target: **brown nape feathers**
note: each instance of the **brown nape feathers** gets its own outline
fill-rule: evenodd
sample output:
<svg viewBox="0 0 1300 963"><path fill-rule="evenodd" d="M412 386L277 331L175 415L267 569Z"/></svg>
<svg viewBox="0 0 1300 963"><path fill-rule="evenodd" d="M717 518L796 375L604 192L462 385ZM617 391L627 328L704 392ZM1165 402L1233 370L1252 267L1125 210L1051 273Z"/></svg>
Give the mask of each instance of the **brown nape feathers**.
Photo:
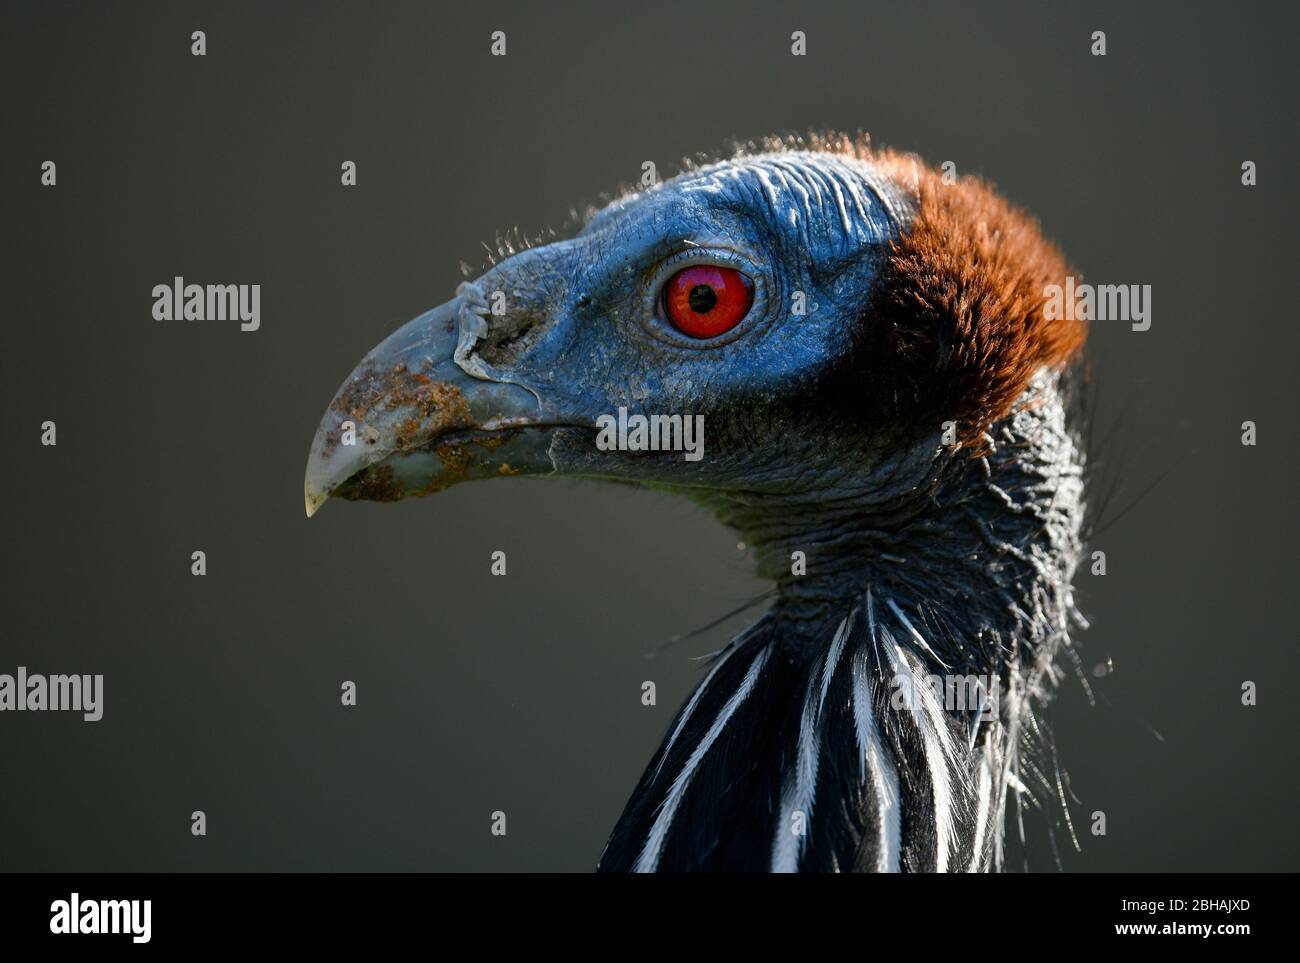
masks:
<svg viewBox="0 0 1300 963"><path fill-rule="evenodd" d="M941 420L956 420L961 441L975 444L989 425L1007 415L1041 367L1063 368L1077 356L1087 336L1087 322L1083 318L1050 320L1044 314L1047 284L1063 285L1071 270L1059 250L1042 235L1034 219L1001 197L983 180L966 175L950 183L915 155L872 148L864 135L821 134L803 138L773 138L741 145L740 152L800 149L840 153L871 165L898 185L912 200L915 216L892 245L881 280L854 334L853 365L870 376L856 379L856 391L866 393L875 414L936 430Z"/></svg>
<svg viewBox="0 0 1300 963"><path fill-rule="evenodd" d="M884 409L954 419L964 440L976 440L991 423L1007 415L1040 367L1062 368L1077 355L1087 336L1087 322L1081 318L1049 320L1045 315L1046 285L1064 285L1070 269L1058 249L1043 237L1034 219L996 194L985 182L968 176L950 184L914 156L885 152L876 154L873 162L916 200L915 217L892 247L884 277L873 298L869 314L872 323L858 333L873 376L876 400Z"/></svg>

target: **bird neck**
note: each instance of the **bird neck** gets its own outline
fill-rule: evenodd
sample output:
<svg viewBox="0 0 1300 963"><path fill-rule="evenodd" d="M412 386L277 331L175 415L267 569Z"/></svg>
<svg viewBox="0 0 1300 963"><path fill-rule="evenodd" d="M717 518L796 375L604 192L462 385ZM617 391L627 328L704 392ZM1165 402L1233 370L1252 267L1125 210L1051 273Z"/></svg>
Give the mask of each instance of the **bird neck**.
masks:
<svg viewBox="0 0 1300 963"><path fill-rule="evenodd" d="M1069 583L1081 553L1080 534L1083 520L1082 461L1055 379L1041 378L1016 412L990 429L984 453L920 443L902 449L883 443L865 443L861 459L846 458L842 448L825 457L836 461L817 473L820 485L796 491L718 495L703 501L753 549L759 575L775 581L776 600L771 611L789 648L819 652L846 609L869 588L908 611L934 614L936 633L953 636L948 647L958 648L979 638L1028 636L1031 643L1073 610ZM870 471L842 469L845 464L874 464ZM808 465L820 456L810 451Z"/></svg>

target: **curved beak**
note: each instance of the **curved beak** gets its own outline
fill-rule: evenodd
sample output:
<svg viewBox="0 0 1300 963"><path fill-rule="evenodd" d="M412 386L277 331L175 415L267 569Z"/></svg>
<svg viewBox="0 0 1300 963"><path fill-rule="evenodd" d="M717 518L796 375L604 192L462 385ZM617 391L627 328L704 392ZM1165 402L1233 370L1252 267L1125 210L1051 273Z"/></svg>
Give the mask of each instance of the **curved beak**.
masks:
<svg viewBox="0 0 1300 963"><path fill-rule="evenodd" d="M405 324L370 352L342 384L317 427L306 468L304 490L306 513L310 518L329 497L386 501L432 493L463 480L554 470L548 454L551 431L541 424L539 399L528 389L488 377L481 365L466 364L464 345L470 346L483 324L479 300L461 295Z"/></svg>

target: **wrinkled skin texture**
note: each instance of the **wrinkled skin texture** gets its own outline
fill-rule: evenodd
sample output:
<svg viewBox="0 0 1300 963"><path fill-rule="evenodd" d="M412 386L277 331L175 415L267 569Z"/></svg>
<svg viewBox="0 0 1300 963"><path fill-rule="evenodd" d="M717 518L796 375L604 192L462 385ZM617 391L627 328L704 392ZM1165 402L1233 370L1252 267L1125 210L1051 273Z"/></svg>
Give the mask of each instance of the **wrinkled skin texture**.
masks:
<svg viewBox="0 0 1300 963"><path fill-rule="evenodd" d="M576 237L511 256L375 349L341 388L319 428L306 475L309 514L328 496L393 500L469 479L511 474L561 475L640 483L676 492L703 504L755 546L759 572L778 586L773 609L723 652L637 788L601 862L605 869L983 869L1002 865L1002 818L1032 704L1074 617L1069 583L1080 552L1081 460L1067 423L1060 371L1044 366L1012 411L985 412L978 444L944 445L940 411L866 390L883 373L864 369L857 345L889 268L892 247L913 221L921 197L861 154L783 151L737 158L693 172L605 207ZM666 321L659 294L669 277L693 263L741 270L754 284L754 305L739 326L711 340L691 340ZM632 414L703 415L705 455L697 462L673 452L601 451L595 443L597 419L624 407ZM992 715L890 706L891 679L949 671L995 678L1001 690ZM792 812L807 820L806 833L789 832ZM795 551L807 555L807 571L791 571ZM806 298L806 314L791 311L796 291ZM360 441L341 442L348 420Z"/></svg>
<svg viewBox="0 0 1300 963"><path fill-rule="evenodd" d="M553 447L554 460L528 465L526 471L620 478L674 485L784 490L819 481L791 477L785 465L771 462L768 447L753 445L752 427L793 441L818 424L826 431L836 413L814 406L824 374L844 358L848 325L870 293L884 249L906 211L906 199L888 183L868 180L844 158L810 154L769 157L706 169L604 209L575 238L517 254L461 290L479 297L501 291L506 308L503 316L485 315L485 335L473 345L470 367L496 381L526 388L534 396L531 411L516 390L506 407L532 423L595 429L596 418L625 406L631 413L686 413L705 416L708 457L690 464L678 454L600 452L586 439ZM742 270L755 284L754 306L738 328L702 342L681 335L664 318L657 294L670 275L689 264L719 264ZM804 292L811 311L799 319L788 308L794 291ZM438 330L427 336L446 354L453 332Z"/></svg>

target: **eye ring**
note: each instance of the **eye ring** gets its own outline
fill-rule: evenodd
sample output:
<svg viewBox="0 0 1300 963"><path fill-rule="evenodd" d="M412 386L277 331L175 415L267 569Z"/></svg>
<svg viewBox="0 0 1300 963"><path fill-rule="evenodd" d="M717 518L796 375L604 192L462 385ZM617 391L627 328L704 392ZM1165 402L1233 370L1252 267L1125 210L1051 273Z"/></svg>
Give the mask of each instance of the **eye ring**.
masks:
<svg viewBox="0 0 1300 963"><path fill-rule="evenodd" d="M668 278L662 287L660 297L664 317L679 332L689 338L702 341L716 338L734 329L749 315L754 303L754 283L747 275L735 268L713 264L701 263L683 267Z"/></svg>
<svg viewBox="0 0 1300 963"><path fill-rule="evenodd" d="M736 341L754 335L770 322L768 306L781 300L773 294L773 285L779 283L760 259L734 244L734 240L701 233L680 242L648 270L641 295L641 326L650 337L676 351L690 354L724 348ZM695 265L709 265L732 268L742 273L753 286L753 303L746 317L727 332L710 339L695 338L681 332L667 315L663 294L667 281L683 269Z"/></svg>

